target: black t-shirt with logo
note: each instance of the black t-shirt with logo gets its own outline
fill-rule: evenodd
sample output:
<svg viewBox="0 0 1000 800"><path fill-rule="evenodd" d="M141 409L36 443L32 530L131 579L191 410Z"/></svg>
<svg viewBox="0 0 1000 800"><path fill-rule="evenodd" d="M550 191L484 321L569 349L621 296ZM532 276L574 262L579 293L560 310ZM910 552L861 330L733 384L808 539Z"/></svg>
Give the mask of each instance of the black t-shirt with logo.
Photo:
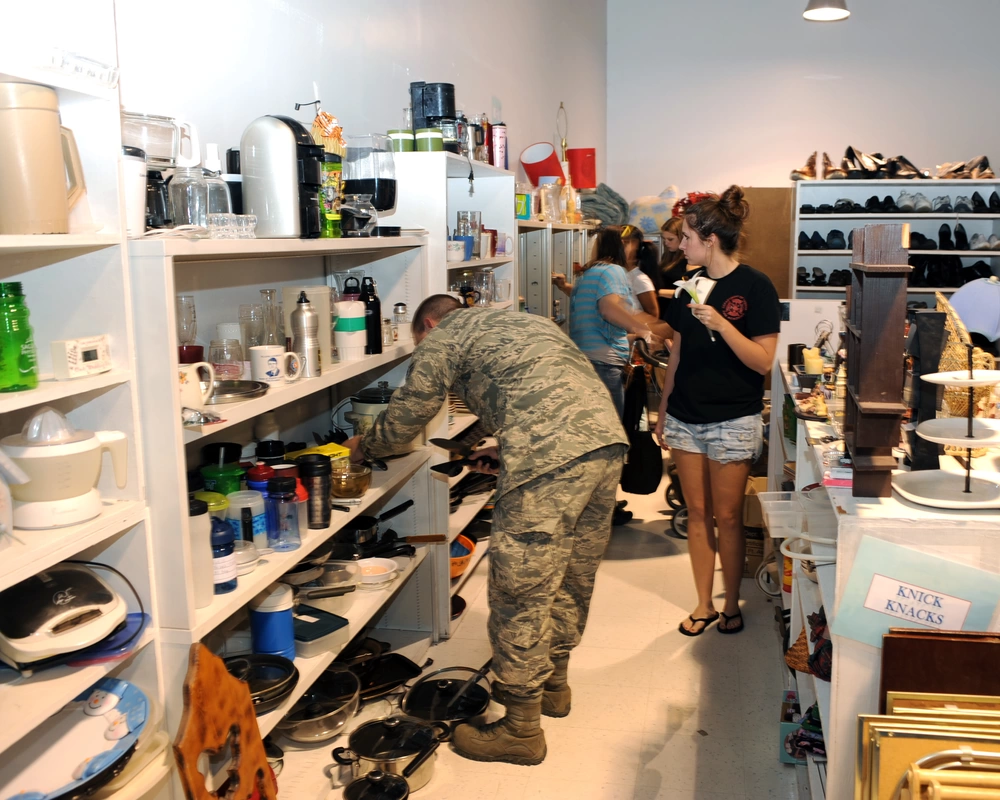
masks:
<svg viewBox="0 0 1000 800"><path fill-rule="evenodd" d="M718 331L711 342L708 328L695 318L688 306L692 301L688 293L678 290L667 311L667 322L681 334L681 351L673 388L668 400L668 413L681 421L693 424L714 423L759 413L763 410L764 376L742 363ZM706 302L730 321L739 332L750 339L779 332L781 317L780 302L774 286L766 275L741 263L735 270L716 282Z"/></svg>

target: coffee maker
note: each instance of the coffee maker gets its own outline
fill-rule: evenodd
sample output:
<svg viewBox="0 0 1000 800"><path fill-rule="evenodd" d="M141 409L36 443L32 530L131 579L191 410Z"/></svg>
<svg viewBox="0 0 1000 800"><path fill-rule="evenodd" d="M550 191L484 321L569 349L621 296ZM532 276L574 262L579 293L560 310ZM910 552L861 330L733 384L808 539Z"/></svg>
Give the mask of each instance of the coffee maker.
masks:
<svg viewBox="0 0 1000 800"><path fill-rule="evenodd" d="M322 177L323 148L315 144L306 128L294 119L271 114L254 120L245 130L241 140L240 152L244 213L257 215L256 238L318 238L321 231L321 209L319 199Z"/></svg>

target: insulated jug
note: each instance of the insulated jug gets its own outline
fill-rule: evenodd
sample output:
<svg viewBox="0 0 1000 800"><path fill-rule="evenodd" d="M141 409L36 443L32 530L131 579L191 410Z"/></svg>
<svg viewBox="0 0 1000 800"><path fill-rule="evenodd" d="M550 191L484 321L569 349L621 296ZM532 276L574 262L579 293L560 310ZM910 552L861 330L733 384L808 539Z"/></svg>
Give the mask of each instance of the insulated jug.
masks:
<svg viewBox="0 0 1000 800"><path fill-rule="evenodd" d="M0 82L0 142L4 143L0 150L0 234L60 234L69 232L69 210L83 195L85 190L82 167L72 131L60 125L57 94L53 89L42 85L19 82Z"/></svg>

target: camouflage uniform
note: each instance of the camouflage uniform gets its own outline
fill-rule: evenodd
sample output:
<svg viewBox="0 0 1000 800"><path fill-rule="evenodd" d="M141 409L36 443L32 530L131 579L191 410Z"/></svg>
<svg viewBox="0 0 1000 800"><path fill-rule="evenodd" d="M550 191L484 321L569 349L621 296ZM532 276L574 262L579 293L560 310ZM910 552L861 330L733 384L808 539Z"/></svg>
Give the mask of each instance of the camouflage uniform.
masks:
<svg viewBox="0 0 1000 800"><path fill-rule="evenodd" d="M414 351L407 379L361 442L362 453L373 458L394 454L419 435L440 408L449 390L460 397L498 442L500 468L490 548L489 631L494 653L493 670L503 688L520 697L537 698L552 668L550 657L566 656L582 636L598 566L610 534L615 492L628 443L611 400L588 360L558 327L541 317L489 309L464 309L447 314Z"/></svg>

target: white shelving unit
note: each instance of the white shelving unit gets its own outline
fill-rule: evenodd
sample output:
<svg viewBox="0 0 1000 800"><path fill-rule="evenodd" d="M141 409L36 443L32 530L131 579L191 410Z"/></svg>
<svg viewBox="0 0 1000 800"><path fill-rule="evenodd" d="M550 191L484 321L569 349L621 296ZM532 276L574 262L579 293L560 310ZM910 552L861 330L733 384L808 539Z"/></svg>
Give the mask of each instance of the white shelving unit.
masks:
<svg viewBox="0 0 1000 800"><path fill-rule="evenodd" d="M589 259L592 226L529 220L517 220L520 279L525 311L532 314L547 315L568 333L570 298L552 285L552 274L564 273L572 283L575 264L584 265Z"/></svg>
<svg viewBox="0 0 1000 800"><path fill-rule="evenodd" d="M831 230L841 230L846 241L851 229L878 222L904 222L910 224L911 229L938 243L938 231L942 223L948 224L953 233L955 225L962 224L970 241L974 233L982 233L987 239L991 234L1000 233L1000 213L880 213L862 213L801 214L801 207L807 204L817 208L822 204L834 205L838 199L848 199L863 206L873 194L882 200L888 195L897 200L900 192L922 193L931 200L939 196L950 196L953 204L958 196L970 197L978 191L986 203L994 191L1000 192L1000 181L946 180L818 180L796 182L794 198L790 286L792 297L807 295L833 297L845 295L845 287L829 286L797 286L797 267L806 267L811 281L813 268L819 267L829 276L832 270L848 268L850 262L851 250L815 250L798 248L798 236L801 231L810 237L815 230L825 239ZM994 274L1000 274L1000 250L929 250L911 249L910 256L958 256L967 267L980 259L989 263ZM912 286L907 293L931 301L935 291L954 292L958 287L928 287Z"/></svg>
<svg viewBox="0 0 1000 800"><path fill-rule="evenodd" d="M51 68L53 54L59 49L112 66L117 62L113 0L96 0L84 5L58 0L49 5L15 4L5 7L0 32L0 79L40 83L56 89L61 123L72 130L80 153L91 223L73 210L69 234L0 236L0 281L22 283L38 354L39 386L30 391L0 395L0 437L16 433L39 406L48 405L62 411L79 430L123 430L128 440L127 483L118 489L109 459L103 459L98 488L103 502L99 517L73 526L46 530L14 530L12 536L0 536L0 591L10 587L66 559L89 560L116 568L130 580L152 622L126 658L112 663L78 667L63 666L40 671L26 678L5 670L0 680L0 759L22 758L36 748L37 727L103 676L112 675L137 685L153 702L163 703L158 601L152 567L152 539L145 494L146 481L136 380L133 321L123 216L120 158L121 144L118 89ZM70 381L54 381L50 342L101 334L110 337L112 369L107 373ZM163 787L169 766L163 759L135 776L117 795L122 800L151 797ZM101 569L100 574L128 602L130 611L139 611L129 591L120 580Z"/></svg>

